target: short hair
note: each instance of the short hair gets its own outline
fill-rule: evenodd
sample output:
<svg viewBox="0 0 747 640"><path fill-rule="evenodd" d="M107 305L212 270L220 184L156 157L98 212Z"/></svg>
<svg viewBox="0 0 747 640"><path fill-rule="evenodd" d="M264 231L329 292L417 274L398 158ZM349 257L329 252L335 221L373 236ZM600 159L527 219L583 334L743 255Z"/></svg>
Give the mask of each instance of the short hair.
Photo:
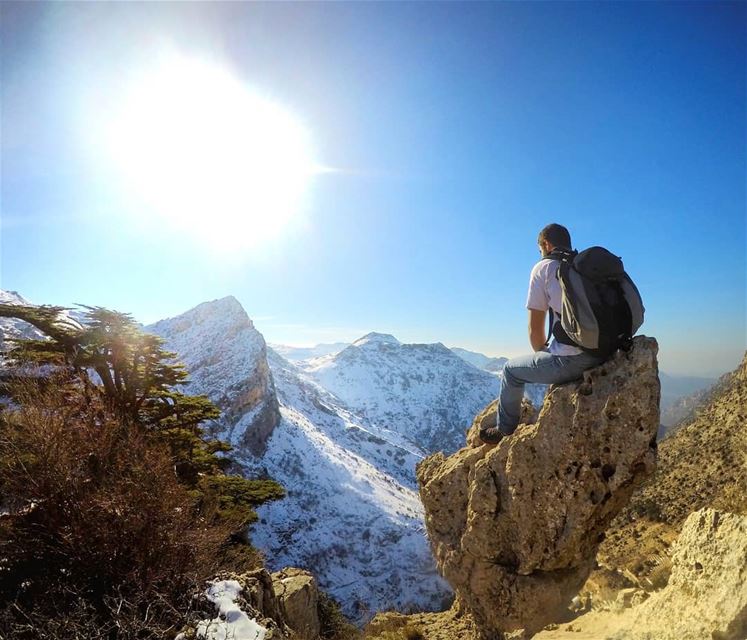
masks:
<svg viewBox="0 0 747 640"><path fill-rule="evenodd" d="M572 246L571 241L570 234L566 227L555 223L551 223L543 228L540 232L538 238L538 242L545 240L558 248L571 250Z"/></svg>

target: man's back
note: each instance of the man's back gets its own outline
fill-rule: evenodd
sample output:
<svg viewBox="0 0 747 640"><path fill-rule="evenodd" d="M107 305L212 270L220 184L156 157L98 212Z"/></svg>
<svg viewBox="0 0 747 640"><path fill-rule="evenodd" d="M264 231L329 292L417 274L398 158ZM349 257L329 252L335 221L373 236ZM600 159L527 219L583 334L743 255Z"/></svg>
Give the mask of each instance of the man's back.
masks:
<svg viewBox="0 0 747 640"><path fill-rule="evenodd" d="M560 285L556 275L559 261L549 258L543 258L535 265L531 271L526 305L527 309L545 312L552 308L554 321L559 322L562 306ZM582 354L581 349L572 345L562 344L553 339L549 348L551 354L564 356Z"/></svg>

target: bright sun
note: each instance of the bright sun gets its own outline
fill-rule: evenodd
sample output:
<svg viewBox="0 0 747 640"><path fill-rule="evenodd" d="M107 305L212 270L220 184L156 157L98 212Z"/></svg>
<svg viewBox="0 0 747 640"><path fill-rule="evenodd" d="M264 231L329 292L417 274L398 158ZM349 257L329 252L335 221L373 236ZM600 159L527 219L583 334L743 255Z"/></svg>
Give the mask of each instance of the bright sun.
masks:
<svg viewBox="0 0 747 640"><path fill-rule="evenodd" d="M283 230L302 208L311 177L316 171L308 132L293 115L278 105L253 92L225 69L201 60L173 56L155 64L148 73L136 79L107 126L108 145L119 174L153 221L165 223L169 229L185 231L215 249L240 249L254 246Z"/></svg>

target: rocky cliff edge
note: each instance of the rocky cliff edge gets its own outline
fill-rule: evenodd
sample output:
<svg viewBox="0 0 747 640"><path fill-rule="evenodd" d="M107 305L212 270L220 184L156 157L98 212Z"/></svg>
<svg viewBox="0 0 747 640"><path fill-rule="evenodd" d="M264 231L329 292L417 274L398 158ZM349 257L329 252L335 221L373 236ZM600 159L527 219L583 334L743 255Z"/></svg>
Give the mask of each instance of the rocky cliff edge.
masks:
<svg viewBox="0 0 747 640"><path fill-rule="evenodd" d="M592 569L596 552L611 519L627 504L635 487L655 470L660 391L657 361L658 346L655 339L639 336L628 353L619 352L607 362L586 372L581 382L552 386L534 424L521 424L515 433L496 446L477 445L474 430L488 417L484 413L476 418L467 441L474 443L447 457L439 452L422 461L417 470L429 537L439 569L457 593L457 606L471 613L483 637L502 638L505 633L531 635L562 616Z"/></svg>

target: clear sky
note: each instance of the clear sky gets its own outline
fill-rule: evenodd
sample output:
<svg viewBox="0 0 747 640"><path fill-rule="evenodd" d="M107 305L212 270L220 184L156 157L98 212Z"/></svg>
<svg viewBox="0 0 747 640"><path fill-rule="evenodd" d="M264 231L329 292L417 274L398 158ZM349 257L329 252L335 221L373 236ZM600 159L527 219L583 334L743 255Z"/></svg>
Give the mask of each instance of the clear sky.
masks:
<svg viewBox="0 0 747 640"><path fill-rule="evenodd" d="M746 4L742 2L220 3L1 3L2 35L2 265L0 287L17 291L35 303L100 305L130 312L145 323L180 313L199 303L231 294L237 297L268 341L300 345L354 339L371 330L392 333L405 342L436 342L509 357L527 351L525 298L529 271L538 257L536 234L549 221L568 225L578 249L599 243L622 257L647 306L643 332L659 339L661 368L670 373L713 375L732 369L745 354L746 240ZM161 180L159 166L181 164L146 148L129 156L131 171L146 170L190 216L161 219L128 191L131 185L105 143L107 122L137 142L137 135L117 124L128 105L126 89L147 76L164 51L219 67L238 84L292 114L308 133L315 168L291 217L273 235L262 236L265 223L280 217L270 194L264 205L218 223L226 202L209 181L172 171ZM203 172L223 171L220 149L192 144L202 125L189 109L196 100L183 91L167 105L184 152L211 150ZM205 96L213 91L198 72L192 90ZM151 85L148 104L157 109L163 87Z"/></svg>

